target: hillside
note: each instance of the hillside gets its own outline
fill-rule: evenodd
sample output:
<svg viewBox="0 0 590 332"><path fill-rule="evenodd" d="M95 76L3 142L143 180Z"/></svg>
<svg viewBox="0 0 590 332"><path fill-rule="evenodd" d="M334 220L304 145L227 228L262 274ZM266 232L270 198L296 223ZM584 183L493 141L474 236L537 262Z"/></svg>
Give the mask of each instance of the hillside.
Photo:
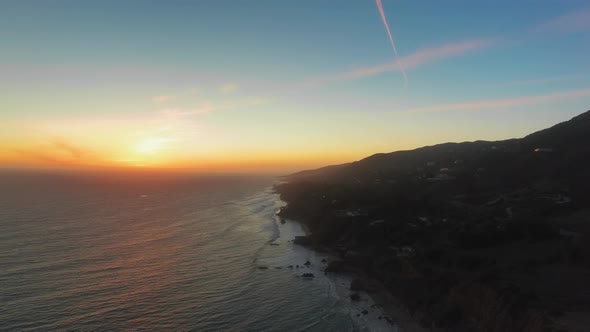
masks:
<svg viewBox="0 0 590 332"><path fill-rule="evenodd" d="M538 148L545 148L554 149L553 154L559 157L561 165L570 164L574 161L578 162L587 161L585 157L590 147L586 142L590 142L590 110L580 115L550 128L539 131L520 139L514 139L498 141L481 141L458 143L446 143L433 146L424 147L409 151L399 151L388 153L380 153L352 163L324 167L316 170L308 170L289 175L290 179L310 180L323 178L329 181L347 181L346 177L355 177L369 179L377 179L381 176L393 176L405 171L411 171L432 162L441 167L453 167L455 161L466 161L472 165L493 166L505 168L510 168L527 161L534 155L539 155L534 150ZM508 158L515 159L505 163ZM561 159L565 156L572 159Z"/></svg>
<svg viewBox="0 0 590 332"><path fill-rule="evenodd" d="M309 237L296 239L298 243L331 252L338 258L327 266L327 272L354 273L361 289L370 292L386 292L399 301L425 326L435 326L444 331L576 331L580 321L570 317L590 317L590 286L584 281L590 272L590 179L590 111L570 120L522 138L491 142L483 141L442 144L413 150L373 155L357 162L297 173L276 188L287 205L279 214L284 217L298 219L310 228Z"/></svg>

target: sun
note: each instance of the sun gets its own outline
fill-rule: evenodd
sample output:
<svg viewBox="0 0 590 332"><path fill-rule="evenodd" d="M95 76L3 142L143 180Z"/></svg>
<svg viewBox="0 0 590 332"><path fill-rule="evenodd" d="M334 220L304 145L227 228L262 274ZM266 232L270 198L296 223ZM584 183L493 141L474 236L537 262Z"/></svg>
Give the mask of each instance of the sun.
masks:
<svg viewBox="0 0 590 332"><path fill-rule="evenodd" d="M147 155L151 155L156 153L160 151L164 148L165 144L171 141L171 139L165 138L147 138L138 142L135 146L135 150L138 154Z"/></svg>

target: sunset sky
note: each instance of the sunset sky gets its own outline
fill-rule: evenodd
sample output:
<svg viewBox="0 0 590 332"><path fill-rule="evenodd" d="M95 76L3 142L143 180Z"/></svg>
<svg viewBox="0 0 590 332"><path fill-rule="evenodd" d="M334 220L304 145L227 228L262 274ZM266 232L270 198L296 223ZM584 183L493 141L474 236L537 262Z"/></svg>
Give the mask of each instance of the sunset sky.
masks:
<svg viewBox="0 0 590 332"><path fill-rule="evenodd" d="M294 170L356 160L374 153L408 149L449 141L490 140L520 137L569 118L590 109L590 6L589 1L417 1L383 0L383 6L400 58L397 62L375 0L312 0L75 1L53 1L2 0L0 4L0 167L154 167L208 170ZM408 76L406 86L400 65Z"/></svg>

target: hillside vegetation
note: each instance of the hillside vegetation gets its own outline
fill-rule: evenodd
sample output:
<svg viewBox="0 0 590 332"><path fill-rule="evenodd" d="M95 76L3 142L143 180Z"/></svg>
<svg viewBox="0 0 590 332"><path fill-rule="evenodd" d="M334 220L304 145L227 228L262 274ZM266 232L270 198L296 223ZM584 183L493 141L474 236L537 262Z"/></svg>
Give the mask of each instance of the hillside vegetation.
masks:
<svg viewBox="0 0 590 332"><path fill-rule="evenodd" d="M386 292L399 301L425 326L451 331L578 331L577 326L585 326L579 317L590 317L590 218L590 111L570 120L519 139L442 144L413 150L374 155L356 162L296 173L287 177L285 182L276 188L287 205L280 213L283 217L296 219L306 224L310 230L309 237L296 239L298 243L334 253L339 259L328 264L327 272L352 273L357 277L356 285L369 292Z"/></svg>

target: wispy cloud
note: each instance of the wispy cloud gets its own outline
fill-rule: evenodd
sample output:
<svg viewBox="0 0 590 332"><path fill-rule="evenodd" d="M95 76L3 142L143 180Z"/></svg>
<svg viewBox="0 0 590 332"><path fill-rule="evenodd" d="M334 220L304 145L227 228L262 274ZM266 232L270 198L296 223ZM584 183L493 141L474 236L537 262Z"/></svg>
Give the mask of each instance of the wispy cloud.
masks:
<svg viewBox="0 0 590 332"><path fill-rule="evenodd" d="M504 83L496 84L497 87L499 85L504 86L515 86L530 85L550 83L560 82L579 79L582 78L586 78L590 76L590 75L586 74L572 74L566 75L547 77L534 79L512 81Z"/></svg>
<svg viewBox="0 0 590 332"><path fill-rule="evenodd" d="M161 95L153 97L152 100L155 103L161 103L169 101L176 99L176 97L175 95L167 94L165 95Z"/></svg>
<svg viewBox="0 0 590 332"><path fill-rule="evenodd" d="M69 143L62 139L55 139L50 142L52 146L53 149L60 152L60 153L65 154L74 159L79 159L83 156L84 152L84 150L70 143Z"/></svg>
<svg viewBox="0 0 590 332"><path fill-rule="evenodd" d="M442 104L408 109L404 112L413 113L425 113L434 112L453 111L472 110L491 109L508 108L554 101L584 97L590 97L590 88L576 90L562 91L548 94L510 98L496 99L464 102L447 104Z"/></svg>
<svg viewBox="0 0 590 332"><path fill-rule="evenodd" d="M252 97L245 98L220 102L216 102L206 101L195 107L189 108L167 108L159 110L159 114L170 117L187 117L197 115L201 115L223 110L234 109L242 107L257 106L263 105L271 103L271 99Z"/></svg>
<svg viewBox="0 0 590 332"><path fill-rule="evenodd" d="M228 83L221 86L220 91L224 93L229 93L233 92L237 89L237 85L233 83Z"/></svg>
<svg viewBox="0 0 590 332"><path fill-rule="evenodd" d="M37 145L14 149L12 149L12 152L17 154L25 161L29 161L35 163L58 165L64 166L71 165L80 165L85 163L88 158L96 157L96 153L87 149L79 146L60 137L46 137L44 140L40 141Z"/></svg>
<svg viewBox="0 0 590 332"><path fill-rule="evenodd" d="M530 31L536 33L564 33L590 29L590 8L585 8L580 10L562 15L537 25L531 28Z"/></svg>
<svg viewBox="0 0 590 332"><path fill-rule="evenodd" d="M206 114L214 111L218 109L213 103L209 102L205 102L197 107L193 108L168 108L160 110L160 113L163 115L177 117Z"/></svg>
<svg viewBox="0 0 590 332"><path fill-rule="evenodd" d="M407 70L412 69L440 60L463 55L469 52L491 46L496 42L493 40L483 39L481 40L474 40L458 43L448 44L440 47L425 49L400 58L399 61L402 67ZM362 68L334 75L313 79L304 83L304 85L320 85L338 81L358 79L378 75L383 73L401 70L399 65L395 62L391 62L380 65Z"/></svg>

